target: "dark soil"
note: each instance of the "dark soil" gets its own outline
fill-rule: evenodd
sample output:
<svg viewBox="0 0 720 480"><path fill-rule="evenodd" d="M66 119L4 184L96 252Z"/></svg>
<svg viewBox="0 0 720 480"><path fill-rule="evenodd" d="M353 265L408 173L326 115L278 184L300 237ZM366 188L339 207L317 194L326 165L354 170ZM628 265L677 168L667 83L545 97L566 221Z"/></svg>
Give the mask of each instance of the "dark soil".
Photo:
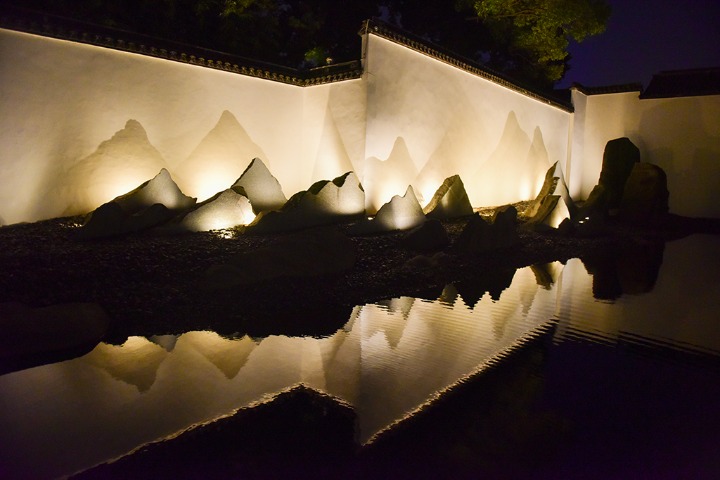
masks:
<svg viewBox="0 0 720 480"><path fill-rule="evenodd" d="M149 232L105 240L79 241L73 237L79 218L66 218L0 227L0 303L14 301L37 307L70 302L98 303L112 319L107 340L121 343L130 335L178 334L190 330L209 329L225 334L264 336L272 334L321 336L333 333L346 322L353 306L403 295L436 298L444 286L450 283L487 284L495 272L578 257L600 258L615 255L626 246L649 239L660 241L697 232L720 233L719 221L693 219L671 216L660 227L641 228L610 224L594 232L594 237L564 236L556 232L538 233L519 227L519 245L483 254L470 255L457 252L452 244L445 249L447 256L441 265L425 270L407 269L406 262L421 253L406 250L399 245L405 233L397 233L351 238L357 250L357 261L353 268L340 274L276 279L238 288L211 290L203 287L203 277L210 266L224 263L229 257L280 241L287 235L237 235L229 240L216 231L171 235ZM452 242L457 238L468 220L462 219L443 223Z"/></svg>

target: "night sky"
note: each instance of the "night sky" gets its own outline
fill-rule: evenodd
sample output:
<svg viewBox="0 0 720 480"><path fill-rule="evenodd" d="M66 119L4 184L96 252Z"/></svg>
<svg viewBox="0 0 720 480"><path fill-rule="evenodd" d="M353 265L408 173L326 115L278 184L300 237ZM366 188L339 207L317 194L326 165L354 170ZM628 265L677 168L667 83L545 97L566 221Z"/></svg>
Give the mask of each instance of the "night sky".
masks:
<svg viewBox="0 0 720 480"><path fill-rule="evenodd" d="M571 68L559 86L566 87L575 82L588 86L601 86L639 82L647 86L653 74L663 70L673 70L691 68L720 67L720 0L608 0L614 10L605 31L601 36L588 38L583 43L571 45Z"/></svg>

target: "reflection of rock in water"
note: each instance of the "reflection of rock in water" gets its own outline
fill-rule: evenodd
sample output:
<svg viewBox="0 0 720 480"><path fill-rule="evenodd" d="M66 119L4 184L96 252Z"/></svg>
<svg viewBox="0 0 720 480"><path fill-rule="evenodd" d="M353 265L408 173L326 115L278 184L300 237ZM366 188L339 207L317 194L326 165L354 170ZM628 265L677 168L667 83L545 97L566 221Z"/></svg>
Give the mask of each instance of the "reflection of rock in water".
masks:
<svg viewBox="0 0 720 480"><path fill-rule="evenodd" d="M455 473L464 473L461 478L532 478L532 470L544 462L551 462L569 432L567 422L554 412L538 411L537 402L544 389L543 373L547 360L546 338L551 338L555 328L549 328L547 332L527 344L497 367L458 386L444 394L443 398L428 409L380 437L361 452L363 466L376 475L387 472L390 467L402 465L404 475L456 477ZM457 465L462 466L463 472L448 470Z"/></svg>
<svg viewBox="0 0 720 480"><path fill-rule="evenodd" d="M617 299L623 294L636 294L647 293L653 289L662 263L665 245L664 241L637 240L627 245L614 257L601 256L595 257L591 256L582 258L582 261L588 273L593 276L593 295L596 299L611 300Z"/></svg>
<svg viewBox="0 0 720 480"><path fill-rule="evenodd" d="M516 271L515 269L498 269L490 271L486 271L475 276L472 280L459 282L456 286L457 291L469 307L473 308L486 292L490 294L491 298L495 301L499 300L501 293L510 286Z"/></svg>

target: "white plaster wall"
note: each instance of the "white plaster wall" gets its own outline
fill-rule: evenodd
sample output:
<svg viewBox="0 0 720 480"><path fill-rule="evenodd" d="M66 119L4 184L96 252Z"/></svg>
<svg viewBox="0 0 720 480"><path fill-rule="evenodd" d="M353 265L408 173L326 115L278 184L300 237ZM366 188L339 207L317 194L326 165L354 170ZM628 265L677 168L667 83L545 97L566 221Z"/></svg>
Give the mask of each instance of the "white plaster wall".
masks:
<svg viewBox="0 0 720 480"><path fill-rule="evenodd" d="M190 65L0 29L0 215L3 223L30 221L91 209L153 176L162 162L169 169L185 192L193 195L208 196L232 183L250 161L246 156L259 151L288 194L307 187L305 182L314 159L303 158L303 129L299 127L304 101L302 88ZM208 156L223 157L217 164L234 165L225 178L207 178L225 186L215 189L202 185L204 171L177 174L193 155L196 163ZM103 198L74 197L75 193L87 190L92 185L62 183L83 180L92 183L116 183ZM99 146L123 130L129 120L136 120L147 135L147 140L142 139L142 131L134 128L130 135L121 135L99 152ZM148 152L155 148L159 154L148 160L136 158L141 151ZM125 149L130 157L121 176L117 174ZM67 211L68 205L74 205L75 211Z"/></svg>
<svg viewBox="0 0 720 480"><path fill-rule="evenodd" d="M574 89L573 102L576 107L571 172L569 180L571 195L585 199L599 179L605 145L610 140L621 137L627 137L640 149L641 160L656 164L665 170L668 180L670 212L682 215L700 217L720 217L720 111L720 96L704 96L657 99L640 99L638 92L596 95L587 96Z"/></svg>
<svg viewBox="0 0 720 480"><path fill-rule="evenodd" d="M445 177L460 174L474 206L498 205L533 198L541 186L543 176L551 164L559 160L562 166L567 160L568 136L571 113L526 96L379 37L370 35L366 43L367 117L366 164L360 175L368 195L369 208L377 207L405 189L411 182L426 203Z"/></svg>

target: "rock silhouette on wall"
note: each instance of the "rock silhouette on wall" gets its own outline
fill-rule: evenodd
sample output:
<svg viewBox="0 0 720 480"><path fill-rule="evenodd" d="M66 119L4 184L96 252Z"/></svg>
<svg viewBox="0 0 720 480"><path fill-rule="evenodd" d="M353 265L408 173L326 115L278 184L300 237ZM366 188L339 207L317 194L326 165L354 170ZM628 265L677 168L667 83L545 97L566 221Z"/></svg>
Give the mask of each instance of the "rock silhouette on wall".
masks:
<svg viewBox="0 0 720 480"><path fill-rule="evenodd" d="M279 209L285 204L287 200L278 181L270 172L260 158L254 158L239 178L234 182L233 187L241 187L252 205L253 211L257 214L263 211L275 210Z"/></svg>
<svg viewBox="0 0 720 480"><path fill-rule="evenodd" d="M405 142L402 137L398 137L395 142L387 160L381 160L375 157L367 158L363 174L363 183L366 189L369 214L377 212L382 205L408 185L417 177L417 170Z"/></svg>
<svg viewBox="0 0 720 480"><path fill-rule="evenodd" d="M253 140L234 115L225 109L221 115L217 123L208 133L183 163L179 165L176 172L179 180L186 191L202 200L206 199L227 188L232 180L238 178L247 166L248 159L259 158L268 158L263 151Z"/></svg>
<svg viewBox="0 0 720 480"><path fill-rule="evenodd" d="M72 215L83 214L110 200L149 178L165 166L165 161L160 153L150 142L146 132L139 122L131 119L127 121L125 127L116 133L108 140L101 143L95 152L81 160L60 177L59 183L63 192L61 201L67 204L63 212L64 215Z"/></svg>
<svg viewBox="0 0 720 480"><path fill-rule="evenodd" d="M247 231L253 233L265 233L297 230L317 226L344 222L364 216L365 210L365 196L363 188L354 172L349 172L331 181L327 180L316 182L308 190L299 192L292 196L281 209L260 213Z"/></svg>
<svg viewBox="0 0 720 480"><path fill-rule="evenodd" d="M77 234L79 239L88 239L108 237L144 230L163 224L183 211L195 205L196 199L184 195L177 186L166 169L162 169L158 175L131 191L114 199L91 212Z"/></svg>
<svg viewBox="0 0 720 480"><path fill-rule="evenodd" d="M360 235L394 231L399 230L408 230L417 227L427 220L418 202L412 187L409 185L403 197L397 195L379 209L376 215L373 219L363 221L356 224L350 229L350 233Z"/></svg>
<svg viewBox="0 0 720 480"><path fill-rule="evenodd" d="M461 179L459 175L455 175L446 179L436 192L433 197L423 210L423 211L428 218L441 219L449 219L472 215L473 210Z"/></svg>

